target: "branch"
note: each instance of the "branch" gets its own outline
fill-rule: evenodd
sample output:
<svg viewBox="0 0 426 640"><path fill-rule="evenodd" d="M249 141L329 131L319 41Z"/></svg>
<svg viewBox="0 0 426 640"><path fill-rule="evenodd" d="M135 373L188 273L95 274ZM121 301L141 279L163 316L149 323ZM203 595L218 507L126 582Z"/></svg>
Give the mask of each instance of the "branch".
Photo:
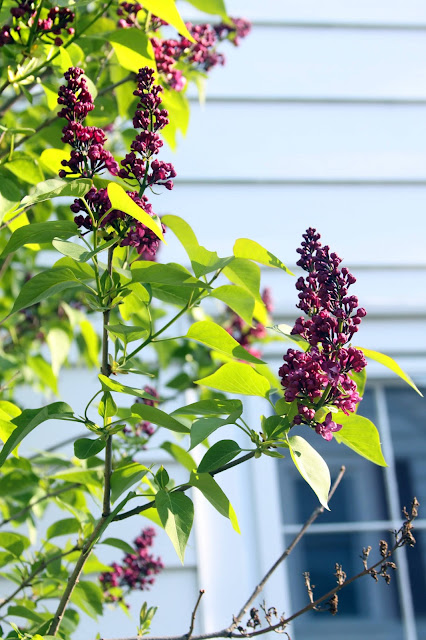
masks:
<svg viewBox="0 0 426 640"><path fill-rule="evenodd" d="M43 571L45 570L48 565L74 552L80 548L76 546L71 549L65 552L56 555L42 561L40 565L16 588L14 592L0 603L0 609L13 600L18 593L27 586L29 586L35 577Z"/></svg>
<svg viewBox="0 0 426 640"><path fill-rule="evenodd" d="M81 483L73 483L73 484L63 487L51 492L49 492L44 495L12 515L8 518L1 521L0 526L1 527L8 523L17 519L29 511L36 505L46 500L61 494L65 492L79 487Z"/></svg>
<svg viewBox="0 0 426 640"><path fill-rule="evenodd" d="M136 515L150 508L155 506L155 501L151 501L142 505L140 505L126 512L119 514L113 518L113 521L117 521L126 519L134 515ZM252 451L238 459L227 464L222 466L215 470L210 472L210 475L213 476L224 471L240 464L254 457L256 451ZM175 492L184 492L193 487L189 484L185 484L176 489L175 488Z"/></svg>
<svg viewBox="0 0 426 640"><path fill-rule="evenodd" d="M83 547L81 554L69 579L56 611L53 619L49 628L48 635L55 636L59 628L75 587L78 581L83 568L92 550L93 546L102 530L106 518L101 517L91 536Z"/></svg>
<svg viewBox="0 0 426 640"><path fill-rule="evenodd" d="M234 630L247 612L250 606L261 592L272 575L278 567L289 555L302 538L311 525L324 511L324 506L318 506L312 513L301 529L280 557L276 561L255 588L253 592L236 617L234 617L232 625L229 627L229 631ZM336 479L329 493L328 500L331 499L343 478L346 468L342 466Z"/></svg>
<svg viewBox="0 0 426 640"><path fill-rule="evenodd" d="M190 640L191 637L193 632L197 610L200 603L201 599L205 592L205 590L201 589L193 611L191 617L191 621L189 630L187 635L186 636L187 640Z"/></svg>

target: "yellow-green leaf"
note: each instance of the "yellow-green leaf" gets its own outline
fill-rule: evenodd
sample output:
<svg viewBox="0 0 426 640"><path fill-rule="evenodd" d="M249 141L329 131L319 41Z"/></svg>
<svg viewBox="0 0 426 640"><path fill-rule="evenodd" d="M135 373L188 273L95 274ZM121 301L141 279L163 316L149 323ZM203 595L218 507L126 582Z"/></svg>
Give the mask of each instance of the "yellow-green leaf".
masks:
<svg viewBox="0 0 426 640"><path fill-rule="evenodd" d="M161 223L159 223L134 202L121 186L116 183L112 182L108 184L107 189L112 208L120 210L136 219L151 230L166 244L161 227Z"/></svg>

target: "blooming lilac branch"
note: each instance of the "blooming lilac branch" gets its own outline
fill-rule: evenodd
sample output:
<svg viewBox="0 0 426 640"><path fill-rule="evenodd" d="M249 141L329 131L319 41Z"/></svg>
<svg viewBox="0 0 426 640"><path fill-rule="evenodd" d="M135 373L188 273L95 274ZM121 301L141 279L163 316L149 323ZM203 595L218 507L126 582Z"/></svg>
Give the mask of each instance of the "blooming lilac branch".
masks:
<svg viewBox="0 0 426 640"><path fill-rule="evenodd" d="M338 269L341 259L334 253L330 253L329 246L321 247L320 236L315 229L309 228L305 233L301 248L297 250L301 257L297 264L309 274L306 278L300 277L296 284L299 294L299 308L307 315L296 320L292 333L305 339L309 346L306 352L289 349L284 357L284 362L279 371L287 402L296 402L298 411L293 419L293 424L308 424L326 440L331 440L334 433L343 426L333 421L331 412L340 410L347 414L354 412L362 398L358 394L356 383L350 376L363 370L367 363L363 353L349 344L366 312L362 307L358 308L358 298L348 295L348 289L357 280L346 268Z"/></svg>

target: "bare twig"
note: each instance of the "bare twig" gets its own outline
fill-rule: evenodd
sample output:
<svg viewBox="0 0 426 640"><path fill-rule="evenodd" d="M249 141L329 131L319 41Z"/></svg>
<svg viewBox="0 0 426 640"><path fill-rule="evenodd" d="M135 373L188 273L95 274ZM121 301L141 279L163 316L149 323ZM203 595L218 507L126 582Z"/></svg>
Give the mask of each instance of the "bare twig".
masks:
<svg viewBox="0 0 426 640"><path fill-rule="evenodd" d="M189 630L187 636L187 640L190 640L191 637L193 632L195 622L196 614L198 608L202 597L204 595L205 591L204 589L201 589L198 596L194 609L191 616L191 621Z"/></svg>
<svg viewBox="0 0 426 640"><path fill-rule="evenodd" d="M270 578L280 564L287 558L294 548L302 538L311 525L324 510L324 506L318 506L312 513L299 532L282 554L272 566L256 587L249 598L243 606L238 614L234 619L232 624L229 628L230 631L234 630L247 612L250 606L263 589ZM343 478L346 468L342 466L336 479L330 491L328 499L331 499L340 483Z"/></svg>

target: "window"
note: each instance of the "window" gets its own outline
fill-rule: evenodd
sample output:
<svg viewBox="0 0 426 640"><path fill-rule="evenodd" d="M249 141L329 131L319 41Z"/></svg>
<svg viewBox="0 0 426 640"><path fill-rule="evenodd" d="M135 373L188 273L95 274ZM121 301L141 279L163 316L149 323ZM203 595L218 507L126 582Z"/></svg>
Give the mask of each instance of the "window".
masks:
<svg viewBox="0 0 426 640"><path fill-rule="evenodd" d="M426 506L426 425L424 401L409 389L376 384L365 394L359 413L373 420L379 428L384 454L389 466L385 469L376 466L334 441L330 443L320 440L308 427L300 427L300 433L312 442L328 462L332 477L336 477L341 463L348 469L330 505L332 511L319 517L286 561L286 581L290 589L291 612L286 611L286 615L296 612L309 602L303 576L304 571L309 571L314 590L314 596L318 597L335 586L334 567L337 561L349 577L362 569L361 555L363 547L372 546L371 558L378 556L379 539L394 540L391 532L400 527L402 506L409 506L414 495ZM416 548L399 550L395 558L398 568L387 586L382 578L377 585L368 575L339 593L339 613L333 620L328 612L311 612L300 617L288 628L292 640L302 640L306 638L359 640L361 632L364 640L417 640L426 636L426 521L421 512L415 526ZM279 465L284 545L288 545L317 504L316 497L291 465Z"/></svg>

